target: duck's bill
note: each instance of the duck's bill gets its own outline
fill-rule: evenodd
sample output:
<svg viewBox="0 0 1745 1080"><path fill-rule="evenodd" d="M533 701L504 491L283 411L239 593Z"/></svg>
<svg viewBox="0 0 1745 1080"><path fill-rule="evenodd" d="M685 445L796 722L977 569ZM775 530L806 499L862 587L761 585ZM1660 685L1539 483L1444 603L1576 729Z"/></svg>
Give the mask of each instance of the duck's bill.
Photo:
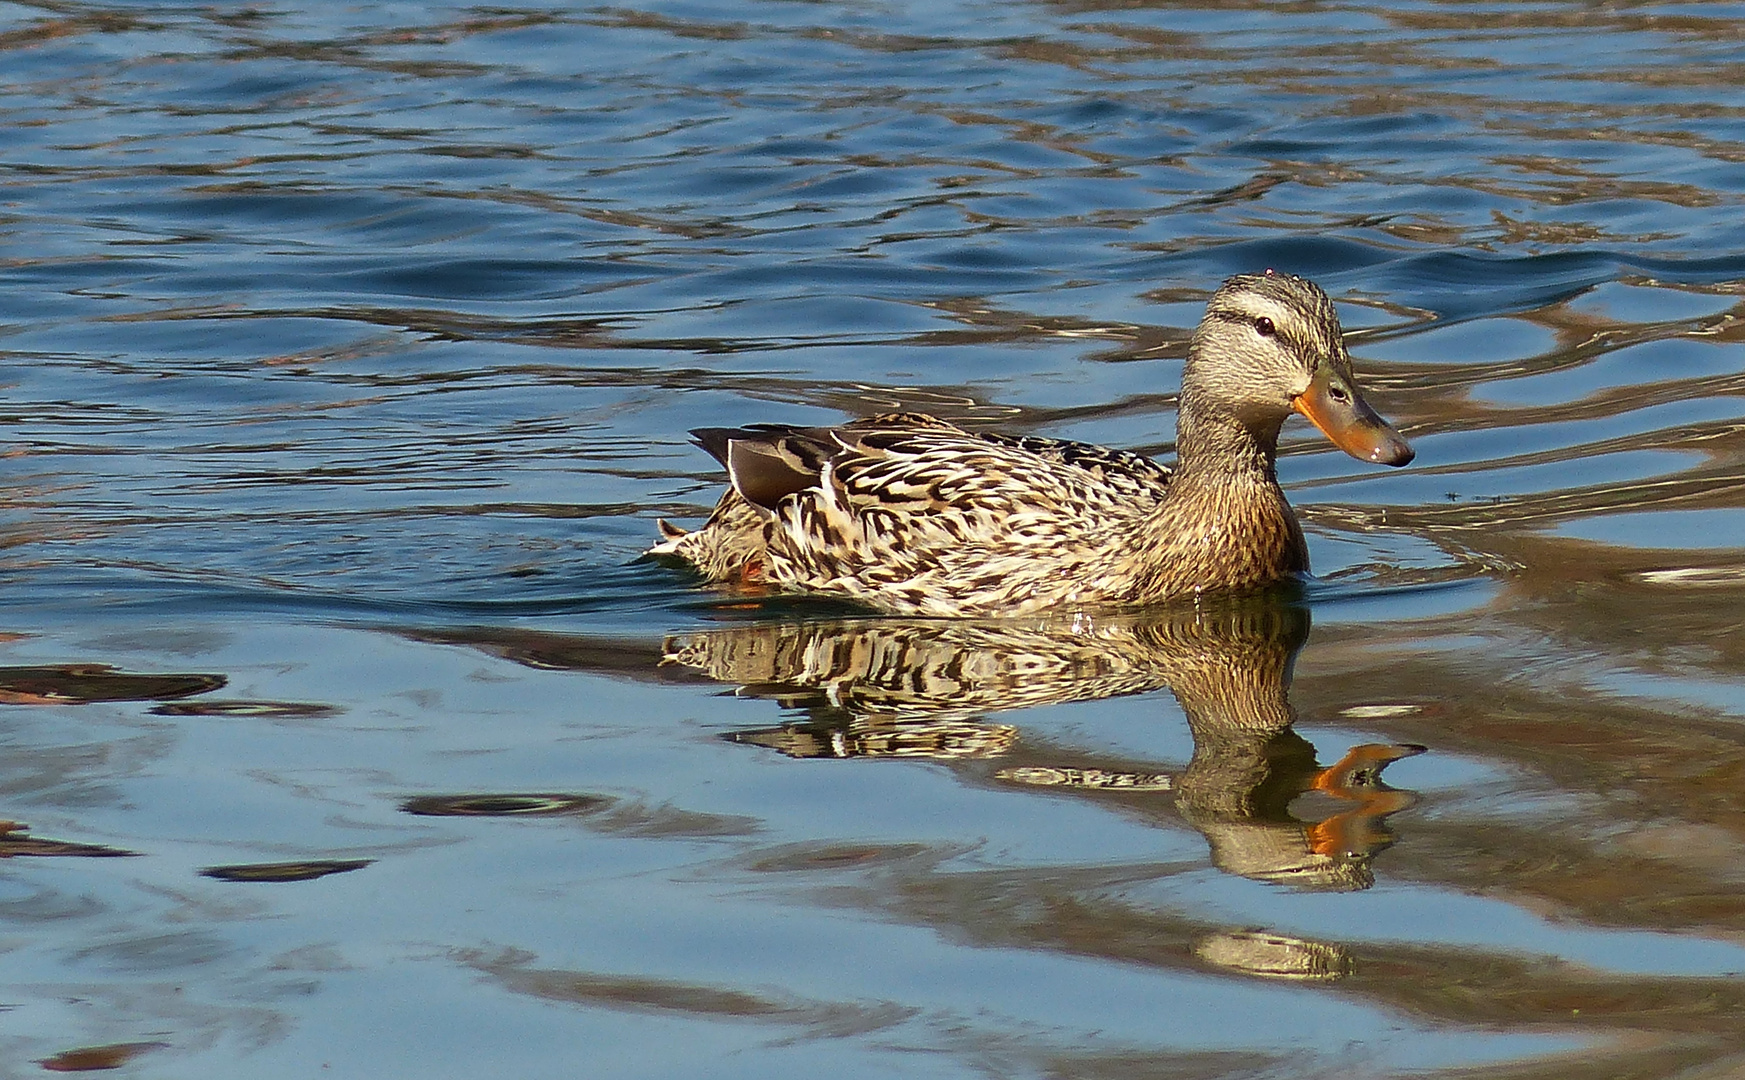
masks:
<svg viewBox="0 0 1745 1080"><path fill-rule="evenodd" d="M1292 408L1308 419L1337 446L1351 456L1360 460L1393 466L1405 466L1415 457L1414 451L1397 431L1370 408L1352 385L1328 367L1323 365L1306 391L1292 399Z"/></svg>

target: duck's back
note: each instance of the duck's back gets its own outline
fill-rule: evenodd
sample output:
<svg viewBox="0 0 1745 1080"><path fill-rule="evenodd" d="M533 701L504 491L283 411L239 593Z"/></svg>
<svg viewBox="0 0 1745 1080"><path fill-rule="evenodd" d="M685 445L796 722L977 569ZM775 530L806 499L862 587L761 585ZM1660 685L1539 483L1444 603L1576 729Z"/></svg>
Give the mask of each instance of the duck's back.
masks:
<svg viewBox="0 0 1745 1080"><path fill-rule="evenodd" d="M1152 511L1167 492L1171 471L1138 454L1064 440L974 433L920 414L892 414L833 428L762 427L700 430L692 434L728 468L733 485L704 528L693 534L673 534L658 548L688 559L713 577L761 581L778 588L862 599L886 609L925 614L959 614L975 610L1015 612L1110 598L1112 565L1135 518ZM738 566L723 566L722 550L730 550Z"/></svg>

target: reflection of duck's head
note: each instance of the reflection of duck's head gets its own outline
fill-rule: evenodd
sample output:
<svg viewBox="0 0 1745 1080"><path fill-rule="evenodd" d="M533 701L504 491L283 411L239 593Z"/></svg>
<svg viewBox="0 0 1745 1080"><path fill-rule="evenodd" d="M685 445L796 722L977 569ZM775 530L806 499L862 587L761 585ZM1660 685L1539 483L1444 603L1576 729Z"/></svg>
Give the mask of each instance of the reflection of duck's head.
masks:
<svg viewBox="0 0 1745 1080"><path fill-rule="evenodd" d="M1353 748L1338 762L1323 769L1316 764L1314 747L1290 729L1267 733L1206 724L1203 717L1189 716L1195 739L1195 758L1177 780L1177 805L1184 818L1207 838L1214 864L1228 873L1304 891L1356 891L1373 885L1372 858L1394 842L1385 819L1415 803L1413 794L1389 787L1380 776L1389 763L1425 751L1418 745L1364 744ZM1297 808L1299 798L1316 804Z"/></svg>

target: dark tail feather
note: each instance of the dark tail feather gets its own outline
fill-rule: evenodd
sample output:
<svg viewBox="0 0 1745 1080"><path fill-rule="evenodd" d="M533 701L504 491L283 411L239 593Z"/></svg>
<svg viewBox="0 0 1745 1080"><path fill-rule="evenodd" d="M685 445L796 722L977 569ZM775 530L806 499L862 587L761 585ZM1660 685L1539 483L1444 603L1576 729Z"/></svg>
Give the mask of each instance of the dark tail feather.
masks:
<svg viewBox="0 0 1745 1080"><path fill-rule="evenodd" d="M732 439L752 437L754 433L746 429L736 428L697 428L689 432L694 442L725 467L728 460L728 444Z"/></svg>
<svg viewBox="0 0 1745 1080"><path fill-rule="evenodd" d="M816 485L827 451L818 444L819 434L812 431L779 425L757 425L744 428L701 428L691 432L698 445L727 467L731 483L737 492L754 505L772 509L785 497Z"/></svg>

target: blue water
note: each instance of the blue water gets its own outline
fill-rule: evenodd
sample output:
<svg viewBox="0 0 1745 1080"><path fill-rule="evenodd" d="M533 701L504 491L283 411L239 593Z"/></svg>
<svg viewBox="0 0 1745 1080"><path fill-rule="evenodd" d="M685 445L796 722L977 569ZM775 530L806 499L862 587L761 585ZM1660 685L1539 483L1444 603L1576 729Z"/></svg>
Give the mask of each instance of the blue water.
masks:
<svg viewBox="0 0 1745 1080"><path fill-rule="evenodd" d="M1567 1076L1600 1051L1621 1075L1677 1077L1738 1069L1745 962L1745 636L1745 98L1736 76L1745 5L876 3L729 1L615 7L0 5L0 587L0 963L0 1077L113 1065L139 1077L464 1075L1052 1077ZM919 408L969 424L1169 454L1185 340L1223 276L1270 267L1313 277L1337 300L1366 395L1417 447L1410 469L1374 471L1293 421L1278 468L1308 533L1316 578L1297 597L1096 624L940 626L795 604L733 605L639 556L660 518L699 520L723 480L687 429Z"/></svg>

